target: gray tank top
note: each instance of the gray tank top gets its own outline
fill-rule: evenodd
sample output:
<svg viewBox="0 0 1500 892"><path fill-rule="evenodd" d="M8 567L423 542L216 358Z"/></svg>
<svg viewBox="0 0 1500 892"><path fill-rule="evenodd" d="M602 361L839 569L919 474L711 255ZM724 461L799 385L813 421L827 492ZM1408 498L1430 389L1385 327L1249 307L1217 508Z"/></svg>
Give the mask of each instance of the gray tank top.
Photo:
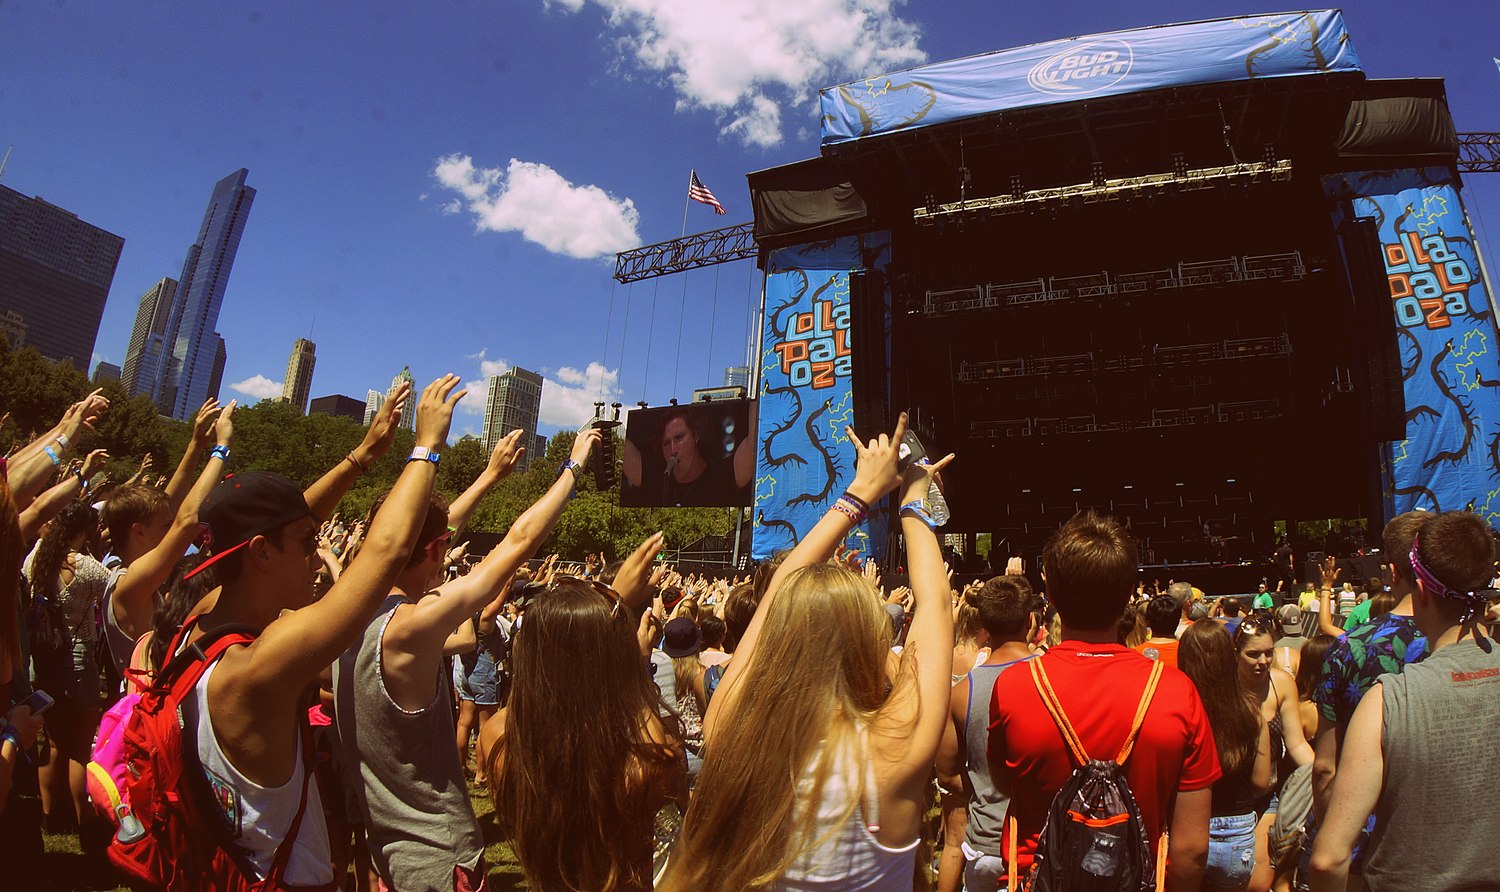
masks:
<svg viewBox="0 0 1500 892"><path fill-rule="evenodd" d="M474 868L483 854L483 837L471 806L464 773L453 743L455 732L447 674L437 667L437 690L433 701L417 711L405 711L388 696L381 669L381 641L394 610L408 600L396 593L386 599L359 639L334 665L336 722L344 752L345 784L354 790L371 855L378 871L393 889L453 889L454 867Z"/></svg>
<svg viewBox="0 0 1500 892"><path fill-rule="evenodd" d="M118 673L123 677L125 669L129 667L136 641L124 632L120 627L115 616L112 600L113 594L120 580L126 571L126 567L116 567L110 571L106 582L103 599L103 625L107 645ZM158 594L156 601L159 609L161 600Z"/></svg>
<svg viewBox="0 0 1500 892"><path fill-rule="evenodd" d="M1365 874L1371 892L1416 889L1478 890L1498 888L1492 841L1500 836L1500 808L1477 785L1483 772L1500 761L1500 643L1487 653L1471 639L1434 651L1424 662L1406 665L1400 675L1383 675L1378 680L1383 685L1385 782L1378 803Z"/></svg>
<svg viewBox="0 0 1500 892"><path fill-rule="evenodd" d="M987 759L987 745L989 733L989 707L995 685L1001 672L1025 659L1002 664L976 666L968 675L970 684L968 707L965 720L966 775L970 791L968 824L964 841L972 850L988 855L1001 855L1001 836L1009 804L1009 783L1001 782L1005 789L999 789L991 777Z"/></svg>

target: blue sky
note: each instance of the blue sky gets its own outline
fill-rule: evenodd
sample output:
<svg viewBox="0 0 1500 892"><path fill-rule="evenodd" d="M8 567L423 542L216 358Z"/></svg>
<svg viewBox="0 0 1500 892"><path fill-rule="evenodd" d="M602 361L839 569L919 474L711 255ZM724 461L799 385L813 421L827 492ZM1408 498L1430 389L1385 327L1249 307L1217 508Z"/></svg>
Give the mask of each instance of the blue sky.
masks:
<svg viewBox="0 0 1500 892"><path fill-rule="evenodd" d="M121 363L139 296L161 276L177 276L215 180L243 165L258 192L218 322L229 352L224 395L253 399L282 378L293 340L311 335L318 347L313 396L381 389L407 363L421 382L451 370L472 381L515 364L546 375L541 430L577 426L596 395L659 404L720 381L724 367L741 363L760 278L749 261L623 287L610 279L613 251L680 234L691 167L727 206L727 217L696 203L688 209L687 229L700 231L751 219L745 174L817 154L817 88L906 66L1056 38L1168 22L1269 11L1275 6L1177 0L1042 3L860 0L510 0L416 3L0 2L0 147L15 145L4 184L51 201L127 239L95 348L97 357ZM1492 0L1352 0L1344 6L1356 49L1371 77L1443 77L1459 131L1500 130L1500 4ZM1475 175L1464 193L1494 269L1500 227L1500 175ZM468 398L454 430L478 432L483 400Z"/></svg>

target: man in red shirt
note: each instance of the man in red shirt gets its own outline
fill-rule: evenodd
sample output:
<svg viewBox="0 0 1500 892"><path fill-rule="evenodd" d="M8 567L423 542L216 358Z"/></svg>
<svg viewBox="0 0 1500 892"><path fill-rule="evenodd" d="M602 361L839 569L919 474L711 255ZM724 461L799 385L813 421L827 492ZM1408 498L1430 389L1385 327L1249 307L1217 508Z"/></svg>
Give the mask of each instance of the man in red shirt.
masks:
<svg viewBox="0 0 1500 892"><path fill-rule="evenodd" d="M1046 593L1062 619L1062 641L1039 659L1057 696L1090 758L1111 759L1124 743L1152 667L1151 659L1118 643L1117 625L1136 588L1137 545L1117 522L1087 509L1071 518L1048 543L1042 556ZM1169 830L1167 890L1197 890L1207 858L1212 785L1221 775L1214 739L1198 694L1189 679L1175 668L1165 667L1124 773L1137 802L1153 854L1163 830ZM991 698L991 727L987 752L992 778L1011 778L1012 790L1008 817L1017 821L1017 873L1023 877L1030 870L1038 838L1053 798L1077 766L1029 672L1001 674ZM1009 852L1011 827L1008 819L1000 853Z"/></svg>

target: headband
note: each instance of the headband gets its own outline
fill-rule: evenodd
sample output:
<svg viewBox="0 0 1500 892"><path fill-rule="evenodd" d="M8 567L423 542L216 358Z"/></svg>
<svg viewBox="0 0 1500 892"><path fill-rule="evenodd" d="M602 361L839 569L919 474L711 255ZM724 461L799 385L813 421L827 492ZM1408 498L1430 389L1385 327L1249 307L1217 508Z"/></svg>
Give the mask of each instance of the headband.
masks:
<svg viewBox="0 0 1500 892"><path fill-rule="evenodd" d="M1423 564L1419 556L1419 537L1414 537L1409 557L1416 578L1425 590L1432 594L1462 603L1467 609L1464 618L1465 623L1477 614L1485 610L1488 602L1484 595L1474 592L1465 592L1446 586Z"/></svg>

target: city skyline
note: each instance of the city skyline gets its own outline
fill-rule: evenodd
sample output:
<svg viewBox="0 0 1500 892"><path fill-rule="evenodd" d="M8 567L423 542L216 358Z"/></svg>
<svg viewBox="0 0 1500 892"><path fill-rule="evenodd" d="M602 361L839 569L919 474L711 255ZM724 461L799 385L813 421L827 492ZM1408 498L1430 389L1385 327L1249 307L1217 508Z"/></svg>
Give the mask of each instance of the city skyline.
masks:
<svg viewBox="0 0 1500 892"><path fill-rule="evenodd" d="M487 381L487 403L484 418L482 440L486 454L493 451L500 440L518 428L524 432L520 444L527 451L517 468L523 470L528 466L530 457L536 453L537 428L543 392L543 378L534 372L516 366L501 375L493 376Z"/></svg>
<svg viewBox="0 0 1500 892"><path fill-rule="evenodd" d="M335 8L6 4L0 10L7 33L25 34L0 61L0 76L19 87L0 93L1 142L16 146L2 181L127 238L91 359L123 364L140 298L155 283L181 269L207 186L230 170L249 168L258 196L216 329L230 342L222 395L250 401L282 393L287 344L302 335L319 343L318 390L358 395L381 387L405 363L422 384L446 372L460 373L470 390L455 416L454 434L480 433L489 378L519 364L544 376L541 430L577 429L597 401L661 405L720 382L723 368L743 364L762 280L753 260L622 286L610 280L612 252L751 219L746 174L819 155L817 88L873 77L917 64L1073 36L1255 11L1227 0L1126 0L1105 6L1011 7L972 1L920 6L873 0L811 0L795 5L728 3L693 17L670 17L657 6L630 1L618 17L596 0L433 8L382 7L354 20ZM1370 78L1441 77L1459 131L1500 131L1494 98L1500 84L1488 38L1498 20L1493 0L1453 0L1422 14L1392 0L1356 0L1344 5L1353 43ZM1484 249L1495 247L1485 224L1500 220L1500 176L1467 176L1464 194ZM729 211L724 218L686 199L688 171L693 169ZM134 48L161 43L182 49L145 63ZM421 60L429 76L415 83L391 59Z"/></svg>

